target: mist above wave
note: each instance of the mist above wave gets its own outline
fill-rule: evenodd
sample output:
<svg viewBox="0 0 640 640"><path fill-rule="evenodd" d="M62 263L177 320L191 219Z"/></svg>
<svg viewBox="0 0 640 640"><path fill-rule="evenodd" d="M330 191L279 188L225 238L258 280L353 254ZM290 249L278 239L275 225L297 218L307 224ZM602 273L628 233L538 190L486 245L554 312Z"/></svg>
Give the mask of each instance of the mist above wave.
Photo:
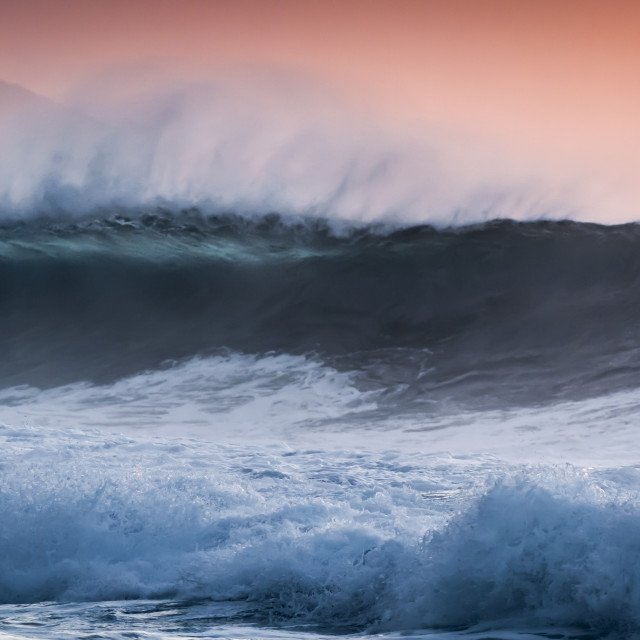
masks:
<svg viewBox="0 0 640 640"><path fill-rule="evenodd" d="M562 202L557 189L547 187L532 172L515 168L508 158L495 162L496 148L483 149L479 143L432 127L428 134L411 133L364 116L310 84L282 77L261 81L255 76L241 79L227 77L215 83L175 85L124 91L94 85L77 93L63 106L40 100L29 101L29 108L13 109L0 118L0 217L14 219L39 215L76 217L116 208L155 207L160 204L172 209L196 206L206 213L234 212L244 215L260 215L274 211L284 214L322 216L358 221L427 222L445 225L480 221L495 217L562 217L571 213L573 205Z"/></svg>

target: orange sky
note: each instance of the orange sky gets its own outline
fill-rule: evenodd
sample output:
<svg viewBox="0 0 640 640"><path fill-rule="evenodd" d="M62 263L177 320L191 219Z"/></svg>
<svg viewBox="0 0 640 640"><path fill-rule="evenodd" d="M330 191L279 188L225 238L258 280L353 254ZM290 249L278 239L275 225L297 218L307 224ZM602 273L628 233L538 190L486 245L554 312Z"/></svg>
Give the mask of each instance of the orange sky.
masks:
<svg viewBox="0 0 640 640"><path fill-rule="evenodd" d="M637 0L323 0L0 0L0 78L56 98L63 98L72 87L110 69L124 70L140 65L159 65L180 75L214 77L219 72L245 64L281 68L308 75L347 96L363 109L376 112L399 127L443 126L491 139L561 167L583 163L586 156L599 156L624 183L640 183L640 5Z"/></svg>

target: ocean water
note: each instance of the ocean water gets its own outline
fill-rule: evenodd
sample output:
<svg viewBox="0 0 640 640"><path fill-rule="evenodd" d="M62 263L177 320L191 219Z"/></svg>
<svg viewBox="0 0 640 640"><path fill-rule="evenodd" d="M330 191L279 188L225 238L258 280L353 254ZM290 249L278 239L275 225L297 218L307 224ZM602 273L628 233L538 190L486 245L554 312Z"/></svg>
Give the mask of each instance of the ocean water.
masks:
<svg viewBox="0 0 640 640"><path fill-rule="evenodd" d="M310 218L220 215L152 209L69 217L63 215L4 221L0 234L0 638L193 638L310 639L349 637L456 639L640 638L640 456L637 449L640 412L640 226L502 220L461 227L354 225Z"/></svg>

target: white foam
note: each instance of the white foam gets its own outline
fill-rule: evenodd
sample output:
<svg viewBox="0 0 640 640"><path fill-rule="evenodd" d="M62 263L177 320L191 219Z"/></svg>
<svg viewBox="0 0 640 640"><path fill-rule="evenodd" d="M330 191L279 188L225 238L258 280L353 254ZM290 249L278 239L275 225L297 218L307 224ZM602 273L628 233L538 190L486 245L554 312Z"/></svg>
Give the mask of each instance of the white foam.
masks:
<svg viewBox="0 0 640 640"><path fill-rule="evenodd" d="M601 472L567 466L513 466L484 456L467 459L395 452L361 453L291 450L285 447L222 446L198 441L122 438L101 433L6 427L0 430L3 464L0 470L0 599L5 602L50 600L75 601L160 597L243 602L261 622L313 623L332 630L345 626L390 630L515 621L514 626L588 624L601 632L638 630L640 623L640 474L637 468Z"/></svg>
<svg viewBox="0 0 640 640"><path fill-rule="evenodd" d="M293 446L379 450L397 449L429 453L446 452L459 456L490 455L515 462L565 463L597 467L638 464L636 425L640 416L640 391L631 390L594 398L539 406L473 411L448 403L432 404L427 396L406 407L400 394L391 412L389 390L362 391L357 372L339 371L312 357L273 354L260 357L230 352L225 355L196 359L161 370L145 372L102 387L81 383L43 390L24 386L0 390L0 423L57 428L99 428L109 432L195 438L221 443L287 443Z"/></svg>
<svg viewBox="0 0 640 640"><path fill-rule="evenodd" d="M228 355L196 359L162 370L146 372L105 386L78 383L43 391L25 386L0 390L0 421L10 424L32 424L47 427L102 428L110 431L193 437L221 442L272 441L296 438L296 432L313 432L329 422L339 420L348 421L352 415L376 408L373 394L359 391L353 384L353 374L339 372L315 359L302 356L280 355L255 356L229 352Z"/></svg>

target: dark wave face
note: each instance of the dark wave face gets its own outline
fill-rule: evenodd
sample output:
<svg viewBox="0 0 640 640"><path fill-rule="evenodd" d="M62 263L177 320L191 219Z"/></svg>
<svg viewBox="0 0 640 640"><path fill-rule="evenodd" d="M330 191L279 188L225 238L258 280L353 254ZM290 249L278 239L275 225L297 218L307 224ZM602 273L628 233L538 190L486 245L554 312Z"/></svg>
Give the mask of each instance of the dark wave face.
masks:
<svg viewBox="0 0 640 640"><path fill-rule="evenodd" d="M82 221L42 221L5 225L0 234L0 384L54 386L77 380L104 382L175 360L231 349L249 353L280 352L317 355L339 368L360 370L362 387L388 386L393 381L408 399L424 394L482 403L525 402L598 393L635 384L639 366L640 276L640 226L609 227L568 222L492 222L478 226L439 230L428 226L399 229L360 227L337 231L321 220L286 221L275 215L248 220L231 215L205 218L194 211L176 215L160 212Z"/></svg>

